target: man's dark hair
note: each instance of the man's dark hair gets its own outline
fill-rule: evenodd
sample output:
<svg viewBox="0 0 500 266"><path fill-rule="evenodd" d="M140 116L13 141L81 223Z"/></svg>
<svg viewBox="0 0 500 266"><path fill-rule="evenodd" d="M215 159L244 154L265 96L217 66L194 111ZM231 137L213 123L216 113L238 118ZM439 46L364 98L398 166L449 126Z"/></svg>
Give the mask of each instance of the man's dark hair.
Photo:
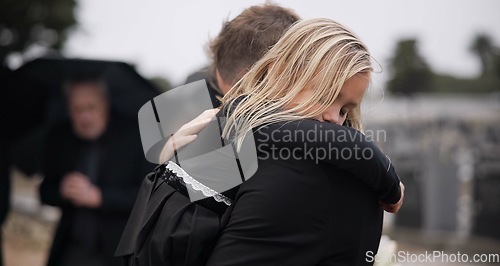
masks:
<svg viewBox="0 0 500 266"><path fill-rule="evenodd" d="M218 36L209 44L209 54L212 60L212 75L217 70L221 78L227 83L232 85L244 75L252 65L260 59L280 38L300 17L292 10L273 4L265 4L247 8L242 13L232 20L224 22L222 29Z"/></svg>

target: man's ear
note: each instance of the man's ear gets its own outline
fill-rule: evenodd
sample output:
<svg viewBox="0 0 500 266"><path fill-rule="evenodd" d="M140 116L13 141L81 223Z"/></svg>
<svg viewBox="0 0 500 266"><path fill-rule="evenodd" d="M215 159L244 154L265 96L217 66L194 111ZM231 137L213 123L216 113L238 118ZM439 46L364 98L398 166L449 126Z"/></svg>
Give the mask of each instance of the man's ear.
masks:
<svg viewBox="0 0 500 266"><path fill-rule="evenodd" d="M223 80L219 73L218 69L215 69L215 72L217 84L223 95L224 95L230 90L232 86L227 83L227 82Z"/></svg>

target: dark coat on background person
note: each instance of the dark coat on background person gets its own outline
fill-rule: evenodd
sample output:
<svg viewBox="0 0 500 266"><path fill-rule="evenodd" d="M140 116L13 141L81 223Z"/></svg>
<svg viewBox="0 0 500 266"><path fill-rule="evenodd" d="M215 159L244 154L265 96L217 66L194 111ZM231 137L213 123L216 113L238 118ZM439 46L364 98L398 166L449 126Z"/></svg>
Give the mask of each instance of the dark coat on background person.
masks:
<svg viewBox="0 0 500 266"><path fill-rule="evenodd" d="M141 183L143 178L154 166L145 160L136 121L129 121L115 116L111 116L107 129L97 141L100 147L100 151L96 185L102 191L102 204L99 208L92 210L97 218L97 247L110 261L109 265L116 265L120 262L112 256L128 218ZM63 177L68 173L76 170L80 155L88 142L77 137L73 132L70 121L55 126L49 133L47 143L47 152L43 168L44 179L40 187L40 195L42 203L60 207L62 211L62 216L55 235L49 257L48 265L59 265L63 254L68 246L76 209L73 205L61 198L60 187Z"/></svg>

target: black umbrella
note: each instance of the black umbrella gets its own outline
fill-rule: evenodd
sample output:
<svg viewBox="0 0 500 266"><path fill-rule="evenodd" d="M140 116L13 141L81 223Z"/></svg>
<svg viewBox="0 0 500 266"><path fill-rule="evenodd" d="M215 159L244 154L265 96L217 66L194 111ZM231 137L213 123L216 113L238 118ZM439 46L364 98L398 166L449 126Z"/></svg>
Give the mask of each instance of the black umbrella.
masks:
<svg viewBox="0 0 500 266"><path fill-rule="evenodd" d="M77 77L90 77L103 80L108 87L112 112L135 119L141 106L159 94L159 90L148 81L137 73L131 65L121 62L96 60L53 58L39 58L24 65L3 78L0 84L0 92L1 98L0 113L3 119L2 139L6 139L11 143L22 138L20 146L29 142L29 146L40 144L44 130L51 124L64 119L68 117L62 89L64 83L70 79ZM26 173L32 173L34 169L31 163L17 162L18 166ZM23 149L22 157L29 160L28 150Z"/></svg>

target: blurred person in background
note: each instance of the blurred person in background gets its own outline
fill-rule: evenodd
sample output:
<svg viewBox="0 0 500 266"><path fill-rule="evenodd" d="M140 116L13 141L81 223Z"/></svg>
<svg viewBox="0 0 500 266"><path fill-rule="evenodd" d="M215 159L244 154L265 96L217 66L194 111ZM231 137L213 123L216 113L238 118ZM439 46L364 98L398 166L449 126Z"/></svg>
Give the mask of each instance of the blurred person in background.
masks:
<svg viewBox="0 0 500 266"><path fill-rule="evenodd" d="M100 80L90 77L79 77L68 82L64 89L66 97L70 120L54 125L49 132L47 139L47 146L42 169L44 179L40 187L40 195L42 203L62 208L62 215L52 245L47 265L119 265L119 261L112 256L131 210L143 176L153 168L144 158L135 121L126 119L111 112L106 85Z"/></svg>

